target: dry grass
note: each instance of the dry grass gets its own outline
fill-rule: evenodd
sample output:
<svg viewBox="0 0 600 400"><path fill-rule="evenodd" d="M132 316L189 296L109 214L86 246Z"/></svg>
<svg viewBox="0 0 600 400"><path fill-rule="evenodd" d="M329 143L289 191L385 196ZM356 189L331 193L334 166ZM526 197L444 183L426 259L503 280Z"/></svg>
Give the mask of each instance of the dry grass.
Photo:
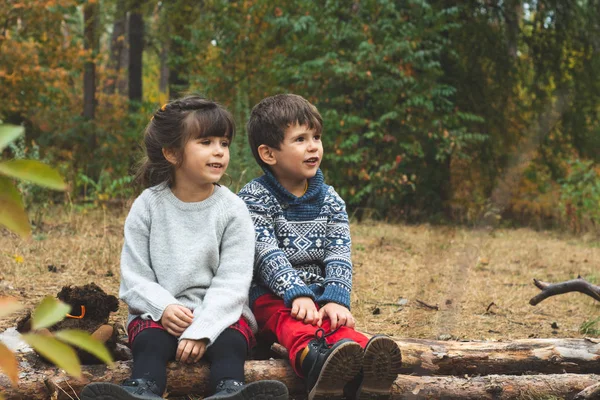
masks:
<svg viewBox="0 0 600 400"><path fill-rule="evenodd" d="M362 328L372 333L379 332L401 337L437 338L441 335L450 335L459 339L495 340L534 337L583 337L579 330L582 323L600 316L600 304L589 297L575 293L550 298L535 307L530 306L528 300L540 291L531 283L533 278L553 282L571 279L580 274L596 284L600 283L600 243L591 239L563 236L549 232L537 232L529 229L484 231L471 230L463 228L374 224L353 225L355 274L353 306L355 314ZM438 312L419 305L417 300L439 307ZM400 309L396 304L399 298L407 299L408 303ZM380 314L374 315L375 308L379 308ZM554 321L559 328L551 328Z"/></svg>
<svg viewBox="0 0 600 400"><path fill-rule="evenodd" d="M538 232L527 229L486 231L447 227L393 225L380 223L363 223L352 225L355 272L352 305L360 329L372 333L379 332L401 337L435 338L445 333L461 339L508 339L532 337L582 337L579 328L585 322L600 317L600 304L589 297L576 293L550 298L533 308L528 302L539 290L532 285L533 278L549 281L567 280L580 274L596 284L600 284L600 241L573 237L550 232ZM32 240L24 241L4 231L0 243L0 295L15 296L29 306L35 305L44 295L57 293L63 285L95 282L111 293L117 294L119 282L119 258L122 242L123 212L98 211L69 213L58 208ZM0 331L11 325L18 316L0 322ZM421 306L417 300L439 307L437 311ZM396 304L401 297L409 301L402 308ZM115 320L122 320L126 312L123 306ZM550 327L555 321L559 329Z"/></svg>
<svg viewBox="0 0 600 400"><path fill-rule="evenodd" d="M537 232L529 229L480 231L457 227L408 226L377 223L363 223L352 225L355 272L352 305L360 330L372 333L384 333L398 337L436 338L446 334L458 339L495 340L535 337L576 337L591 336L580 333L581 324L600 317L600 303L583 294L573 293L547 299L534 308L527 303L539 290L531 283L533 278L554 282L571 279L579 274L596 284L600 284L600 243L597 238L575 237L553 232ZM56 294L63 285L95 282L108 292L117 294L119 285L119 258L122 242L122 225L126 214L109 211L73 212L58 209L49 217L43 229L35 231L33 240L24 241L5 231L0 232L0 296L15 296L28 306L35 306L45 295ZM0 321L0 331L14 324L19 315ZM120 312L112 317L115 322L123 323L127 309L122 305ZM421 306L417 300L440 308L435 310ZM397 301L402 298L409 301L400 308Z"/></svg>

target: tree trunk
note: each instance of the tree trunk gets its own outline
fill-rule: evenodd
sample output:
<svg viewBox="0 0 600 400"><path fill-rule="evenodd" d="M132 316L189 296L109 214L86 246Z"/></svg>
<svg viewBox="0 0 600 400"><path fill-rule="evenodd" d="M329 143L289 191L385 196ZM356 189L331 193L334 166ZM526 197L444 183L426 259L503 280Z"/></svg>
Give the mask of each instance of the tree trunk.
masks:
<svg viewBox="0 0 600 400"><path fill-rule="evenodd" d="M118 0L115 15L115 20L113 24L113 29L111 37L107 76L107 80L104 89L105 93L110 94L116 93L115 92L120 75L121 69L126 64L122 64L123 55L121 54L125 51L127 38L126 34L127 20L127 12L124 0Z"/></svg>
<svg viewBox="0 0 600 400"><path fill-rule="evenodd" d="M515 60L518 55L518 41L520 34L520 24L522 17L522 8L520 0L511 0L504 3L504 13L506 28L506 36L508 56Z"/></svg>
<svg viewBox="0 0 600 400"><path fill-rule="evenodd" d="M97 3L93 2L86 2L83 9L84 15L84 48L87 54L88 59L84 64L84 102L83 117L89 120L93 120L95 115L95 93L96 89L95 76L95 67L94 58L97 50L96 41L96 25ZM95 143L90 143L91 148L95 147Z"/></svg>
<svg viewBox="0 0 600 400"><path fill-rule="evenodd" d="M472 342L438 341L419 339L402 339L396 340L402 351L403 363L402 374L425 375L454 375L462 377L424 377L400 375L396 381L394 399L415 398L491 398L504 399L517 398L515 393L529 393L530 389L541 390L548 395L570 398L587 387L598 382L598 375L583 375L600 373L600 344L593 340L581 339L526 339L507 342ZM110 369L102 365L83 367L83 380L79 381L59 373L57 369L40 367L41 363L33 364L21 357L19 388L13 388L5 376L0 374L0 393L4 394L6 399L42 399L58 390L60 398L68 398L59 387L72 395L70 385L77 394L88 381L108 381L118 383L130 376L131 361L118 362ZM168 390L171 395L182 395L192 393L205 393L209 368L204 364L189 366L171 362L168 368ZM297 378L286 360L254 361L246 362L246 378L249 382L261 379L275 379L283 381L292 393L303 393L304 388L301 380ZM526 373L543 373L555 375L534 375L512 376ZM465 375L489 375L484 377L464 378ZM414 397L415 390L420 397Z"/></svg>
<svg viewBox="0 0 600 400"><path fill-rule="evenodd" d="M125 36L123 44L123 48L121 52L120 57L119 64L122 71L119 73L116 84L116 89L118 93L124 96L128 94L128 88L129 84L128 75L128 71L130 55L129 46L129 19L126 12L125 14Z"/></svg>
<svg viewBox="0 0 600 400"><path fill-rule="evenodd" d="M170 46L170 31L169 26L166 27L167 33L167 37L162 40L161 49L159 57L160 61L159 89L160 102L161 104L166 103L169 99L169 81L170 71L168 63L169 52Z"/></svg>
<svg viewBox="0 0 600 400"><path fill-rule="evenodd" d="M144 38L144 22L142 12L139 5L132 10L129 19L129 68L128 73L129 83L128 92L130 101L135 102L141 102L142 98L142 68L143 60Z"/></svg>

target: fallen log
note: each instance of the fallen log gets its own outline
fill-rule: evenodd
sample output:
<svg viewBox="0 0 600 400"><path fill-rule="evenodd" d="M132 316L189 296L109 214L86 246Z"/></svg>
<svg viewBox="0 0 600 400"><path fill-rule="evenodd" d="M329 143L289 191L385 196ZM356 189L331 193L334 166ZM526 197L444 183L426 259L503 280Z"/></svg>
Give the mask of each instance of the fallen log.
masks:
<svg viewBox="0 0 600 400"><path fill-rule="evenodd" d="M21 372L18 387L13 387L6 376L0 374L0 392L6 400L15 400L50 399L64 400L76 398L87 383L101 381L119 383L130 376L132 361L115 362L110 368L105 365L96 365L82 366L82 377L78 379L70 376L53 367L41 370L32 370ZM203 362L193 365L188 365L172 362L167 366L168 382L167 390L169 395L206 394L208 381L208 365ZM303 381L297 377L287 362L283 360L265 360L263 361L247 361L245 367L245 377L247 382L268 379L278 379L287 385L293 393L304 393Z"/></svg>
<svg viewBox="0 0 600 400"><path fill-rule="evenodd" d="M508 375L492 375L466 378L437 376L433 377L425 377L401 375L395 381L391 399L395 400L416 399L472 400L488 399L498 400L555 398L566 399L573 399L581 389L596 382L600 379L600 375L562 374L552 374L550 375L524 375L520 376Z"/></svg>
<svg viewBox="0 0 600 400"><path fill-rule="evenodd" d="M586 388L577 394L574 398L574 400L592 400L600 398L600 382Z"/></svg>
<svg viewBox="0 0 600 400"><path fill-rule="evenodd" d="M592 339L525 339L506 342L472 342L440 341L421 339L396 339L402 351L403 362L402 373L418 375L517 375L531 373L558 374L566 373L587 374L600 374L600 343ZM89 381L108 381L118 383L129 376L131 366L129 362L116 362L112 368L101 365L83 367L84 378L80 381L61 374L54 368L26 365L21 363L20 383L17 388L12 387L5 375L0 375L0 393L4 394L6 399L43 399L43 393L58 393L60 398L67 398L62 391L70 392L69 384L76 393ZM173 363L168 366L169 380L169 390L172 394L205 393L205 386L207 369L204 364L190 366ZM303 390L302 382L294 374L286 360L247 361L246 372L248 381L268 378L284 381L293 394Z"/></svg>
<svg viewBox="0 0 600 400"><path fill-rule="evenodd" d="M525 339L508 342L473 342L439 341L423 339L396 339L402 353L402 374L431 375L474 375L540 373L600 373L600 341L593 339ZM287 349L275 342L270 348L282 358L287 358Z"/></svg>
<svg viewBox="0 0 600 400"><path fill-rule="evenodd" d="M524 339L502 342L491 342L487 341L475 342L439 341L407 338L396 340L402 352L403 365L402 374L431 375L486 375L497 374L516 375L528 373L545 373L549 374L572 373L600 373L600 341L592 339Z"/></svg>
<svg viewBox="0 0 600 400"><path fill-rule="evenodd" d="M496 400L534 398L552 398L574 399L576 395L586 388L600 381L600 375L568 374L550 374L548 375L493 375L474 377L434 376L421 376L399 375L392 389L391 400L410 399L492 399ZM58 373L51 377L45 376L47 381L28 381L36 385L35 392L32 387L26 392L6 391L2 392L7 400L55 399L63 400L76 398L89 379L119 382L129 375L130 362L118 362L115 368L110 369L105 366L84 367L84 377L81 381ZM208 375L208 366L202 363L195 366L190 366L171 363L169 367L169 396L200 395L205 394ZM281 360L249 361L246 365L246 378L248 382L263 379L279 379L288 386L290 394L296 398L302 398L305 394L303 382L296 377L287 363Z"/></svg>

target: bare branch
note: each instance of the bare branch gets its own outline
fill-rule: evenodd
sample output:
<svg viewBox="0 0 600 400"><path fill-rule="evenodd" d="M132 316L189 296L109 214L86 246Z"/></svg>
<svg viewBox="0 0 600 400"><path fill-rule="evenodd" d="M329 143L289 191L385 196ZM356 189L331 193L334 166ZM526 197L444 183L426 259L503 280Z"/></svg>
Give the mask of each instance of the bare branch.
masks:
<svg viewBox="0 0 600 400"><path fill-rule="evenodd" d="M543 291L538 294L529 301L532 306L536 305L547 298L556 295L572 292L579 292L587 295L600 302L600 287L593 285L579 276L577 277L579 278L554 284L540 281L534 278L534 285Z"/></svg>

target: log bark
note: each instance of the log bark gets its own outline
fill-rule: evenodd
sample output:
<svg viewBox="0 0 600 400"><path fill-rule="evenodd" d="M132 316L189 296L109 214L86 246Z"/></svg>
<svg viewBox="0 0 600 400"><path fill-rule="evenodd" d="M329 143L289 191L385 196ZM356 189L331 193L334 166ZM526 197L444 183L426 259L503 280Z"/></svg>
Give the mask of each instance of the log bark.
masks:
<svg viewBox="0 0 600 400"><path fill-rule="evenodd" d="M598 381L600 375L562 374L552 374L550 375L525 375L521 376L507 375L492 375L468 378L450 377L425 377L401 375L395 381L391 400L417 399L472 400L492 399L496 400L558 398L563 399L573 399L581 388Z"/></svg>
<svg viewBox="0 0 600 400"><path fill-rule="evenodd" d="M527 373L600 373L600 341L592 339L525 339L503 342L473 342L439 341L420 339L395 339L402 352L403 367L401 373L423 375L479 375L500 374L515 375Z"/></svg>
<svg viewBox="0 0 600 400"><path fill-rule="evenodd" d="M403 363L402 373L418 375L515 375L536 373L551 374L565 378L568 374L600 374L600 343L591 339L526 339L507 342L471 342L439 341L420 339L396 339L402 351ZM4 375L0 375L0 393L4 394L6 399L43 399L55 392L59 398L69 399L63 392L77 394L88 381L109 381L118 383L130 376L131 361L116 362L112 368L101 365L83 367L84 376L81 381L65 376L53 368L43 367L38 362L34 365L21 361L20 385L15 389ZM173 395L195 393L205 393L208 369L204 364L189 366L173 363L168 366L169 392ZM248 381L263 379L277 379L286 383L291 393L303 393L303 382L296 377L286 360L259 360L246 362L246 377ZM588 380L589 375L578 375L573 396L599 380ZM400 375L396 383L413 389L401 389L399 396L405 396L420 387L416 384L410 386L405 375ZM550 384L563 393L569 380ZM443 386L447 382L460 382L455 380L448 381L440 378L436 381ZM470 385L479 381L473 379L461 383ZM540 381L531 377L533 388ZM432 389L427 384L425 393ZM520 388L519 384L514 383L515 387ZM507 388L506 393L513 389Z"/></svg>
<svg viewBox="0 0 600 400"><path fill-rule="evenodd" d="M591 400L600 398L600 382L595 384L594 384L586 388L577 394L574 398L574 400Z"/></svg>
<svg viewBox="0 0 600 400"><path fill-rule="evenodd" d="M391 400L410 399L492 399L496 400L553 397L573 400L577 394L599 381L600 376L592 374L550 374L548 375L493 375L473 377L399 375L392 388ZM22 380L19 391L10 389L1 391L7 400L55 399L66 400L75 397L89 381L109 381L117 383L129 376L131 362L119 362L112 368L102 366L84 367L84 378L79 380L49 370L30 374L26 382ZM208 377L208 366L202 363L194 366L182 365L173 363L168 366L168 396L199 395L206 394ZM287 363L281 359L268 361L250 361L246 363L246 380L250 382L263 379L276 379L285 383L294 398L302 398L305 394L304 384L297 378ZM5 377L1 376L0 387L5 387Z"/></svg>
<svg viewBox="0 0 600 400"><path fill-rule="evenodd" d="M87 383L100 381L118 383L130 377L132 361L114 362L112 368L105 365L82 366L82 378L78 379L68 376L56 368L51 368L25 371L21 373L18 387L12 387L8 378L4 375L0 375L0 391L6 400L14 400L51 399L66 400L76 398ZM203 362L193 365L184 365L174 362L169 364L167 368L168 394L172 396L181 396L189 394L207 394L209 365ZM264 361L247 361L245 367L245 377L247 382L268 379L277 379L287 385L291 393L304 393L304 385L302 380L297 377L287 362L283 360L266 360Z"/></svg>

